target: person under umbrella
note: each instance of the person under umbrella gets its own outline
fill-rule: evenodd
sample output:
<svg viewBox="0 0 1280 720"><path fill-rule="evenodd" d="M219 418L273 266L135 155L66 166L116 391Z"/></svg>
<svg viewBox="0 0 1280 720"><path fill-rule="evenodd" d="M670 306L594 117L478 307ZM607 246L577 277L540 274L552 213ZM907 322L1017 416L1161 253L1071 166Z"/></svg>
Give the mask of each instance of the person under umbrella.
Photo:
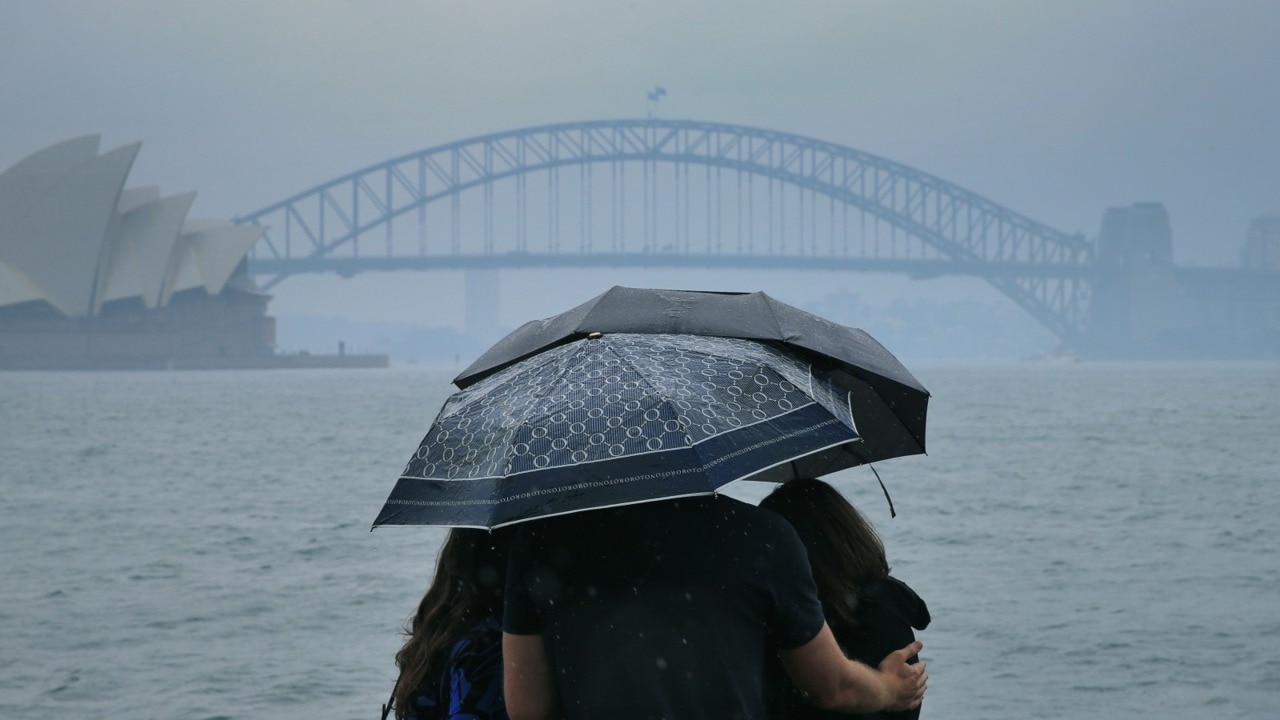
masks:
<svg viewBox="0 0 1280 720"><path fill-rule="evenodd" d="M803 477L780 485L758 505L785 518L796 531L806 548L828 622L839 645L852 659L873 664L916 638L912 629L925 630L931 619L926 603L906 584L891 576L882 540L864 516L835 488L821 480ZM778 717L787 720L821 720L837 717L806 702L788 681L781 666L775 663L766 680L774 689L780 708ZM919 707L897 713L878 713L871 717L913 719L919 717ZM910 657L908 663L918 662L918 657Z"/></svg>
<svg viewBox="0 0 1280 720"><path fill-rule="evenodd" d="M876 669L844 657L824 617L802 542L781 516L723 495L672 499L572 514L520 524L512 545L503 624L504 683L507 708L512 720L694 718L766 718L768 710L762 684L768 653L777 652L791 680L818 705L847 713L908 709L921 703L928 678L923 663L911 665L906 661L923 647L916 641L889 655Z"/></svg>
<svg viewBox="0 0 1280 720"><path fill-rule="evenodd" d="M393 708L397 720L434 720L438 718L467 718L471 720L507 720L502 691L501 615L511 530L452 529L439 553L435 576L406 631L407 639L395 657L400 673L390 704L384 707L383 720Z"/></svg>

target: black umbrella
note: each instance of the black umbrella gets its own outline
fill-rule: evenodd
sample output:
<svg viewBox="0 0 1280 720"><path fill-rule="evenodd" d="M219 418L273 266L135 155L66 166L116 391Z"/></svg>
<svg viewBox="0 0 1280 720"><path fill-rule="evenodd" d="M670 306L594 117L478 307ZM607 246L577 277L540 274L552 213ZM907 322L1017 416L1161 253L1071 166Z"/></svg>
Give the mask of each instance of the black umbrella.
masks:
<svg viewBox="0 0 1280 720"><path fill-rule="evenodd" d="M595 333L590 337L555 347L484 376L448 399L395 486L373 526L396 524L493 527L549 515L684 496L709 494L738 479L781 481L801 476L816 476L868 462L922 451L923 413L916 428L903 425L869 384L842 369L834 370L786 346L741 339L690 335Z"/></svg>
<svg viewBox="0 0 1280 720"><path fill-rule="evenodd" d="M777 300L762 292L740 293L629 288L617 286L578 306L555 316L526 323L496 343L452 381L462 389L515 362L561 344L580 339L593 332L683 334L773 341L791 347L828 371L847 374L871 386L885 407L895 415L910 435L907 445L895 449L897 455L923 451L925 443L925 418L929 393L913 375L887 350L863 330L840 325Z"/></svg>

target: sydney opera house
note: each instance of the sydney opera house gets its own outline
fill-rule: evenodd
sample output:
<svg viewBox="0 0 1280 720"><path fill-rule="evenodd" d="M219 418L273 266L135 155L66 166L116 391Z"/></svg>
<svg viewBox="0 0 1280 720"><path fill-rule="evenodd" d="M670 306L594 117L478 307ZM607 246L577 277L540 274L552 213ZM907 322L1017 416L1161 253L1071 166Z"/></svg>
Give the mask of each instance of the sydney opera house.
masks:
<svg viewBox="0 0 1280 720"><path fill-rule="evenodd" d="M162 196L157 187L127 187L127 178L141 144L133 144L100 154L98 136L72 139L38 151L0 173L0 369L115 369L280 367L300 364L275 355L275 319L266 315L268 298L247 274L245 256L265 228L187 217L196 193Z"/></svg>

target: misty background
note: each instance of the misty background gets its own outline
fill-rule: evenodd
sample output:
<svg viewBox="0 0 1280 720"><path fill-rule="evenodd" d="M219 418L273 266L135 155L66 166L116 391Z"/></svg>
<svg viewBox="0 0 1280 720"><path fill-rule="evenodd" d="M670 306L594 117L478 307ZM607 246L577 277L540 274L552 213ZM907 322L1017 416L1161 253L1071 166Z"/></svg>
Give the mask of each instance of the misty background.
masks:
<svg viewBox="0 0 1280 720"><path fill-rule="evenodd" d="M645 116L727 122L805 135L876 154L949 180L1056 229L1094 238L1105 208L1150 200L1165 203L1171 218L1177 265L1235 266L1251 218L1280 211L1280 86L1275 81L1280 3L1247 1L933 2L625 2L562 0L541 3L290 0L271 2L88 2L0 0L0 168L71 136L101 133L103 149L143 142L130 182L198 192L191 217L231 219L355 170L407 153L482 134L553 122ZM877 274L599 270L501 272L500 322L506 328L564 310L616 284L728 290L759 290L841 322L865 328L904 359L1018 359L1050 350L1053 337L1004 297L976 278L909 279ZM282 351L388 351L397 362L466 363L494 338L465 338L461 272L294 276L271 290ZM654 85L668 90L657 104L645 96Z"/></svg>

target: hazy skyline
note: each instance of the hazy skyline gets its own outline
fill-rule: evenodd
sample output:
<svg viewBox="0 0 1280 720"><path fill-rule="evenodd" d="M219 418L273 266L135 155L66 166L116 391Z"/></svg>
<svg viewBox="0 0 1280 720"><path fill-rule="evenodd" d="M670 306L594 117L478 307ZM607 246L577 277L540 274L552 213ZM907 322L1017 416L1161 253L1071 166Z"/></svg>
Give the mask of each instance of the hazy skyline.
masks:
<svg viewBox="0 0 1280 720"><path fill-rule="evenodd" d="M658 84L669 91L655 109L657 116L738 123L807 135L883 156L957 183L1057 229L1094 237L1106 206L1162 201L1171 213L1176 260L1182 264L1235 264L1249 219L1280 212L1280 86L1275 81L1280 4L1269 2L877 2L737 3L553 1L540 3L334 2L81 2L0 0L0 168L56 141L100 133L104 149L142 141L130 184L159 184L164 193L198 192L192 216L230 219L354 170L406 153L474 135L550 122L643 116L650 108L645 91ZM296 278L278 286L272 312L324 307L322 289L340 281L387 288L424 283L419 279L385 276L375 279ZM625 278L595 274L576 300ZM430 283L456 293L457 278L439 277Z"/></svg>

